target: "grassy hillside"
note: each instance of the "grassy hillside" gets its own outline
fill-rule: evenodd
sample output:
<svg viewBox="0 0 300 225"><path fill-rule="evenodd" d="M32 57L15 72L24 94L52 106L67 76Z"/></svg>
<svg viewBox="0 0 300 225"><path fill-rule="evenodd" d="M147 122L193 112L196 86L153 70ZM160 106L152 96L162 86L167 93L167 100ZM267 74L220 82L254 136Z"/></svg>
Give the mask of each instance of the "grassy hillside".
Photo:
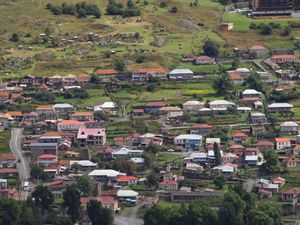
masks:
<svg viewBox="0 0 300 225"><path fill-rule="evenodd" d="M7 64L12 65L11 60L18 62L13 64L24 64L24 59L30 62L25 66L21 66L0 71L0 77L17 77L29 72L39 76L70 73L77 74L83 72L91 73L96 67L109 68L115 57L122 57L127 60L129 70L139 67L148 66L165 66L169 68L178 67L181 56L191 54L201 54L203 42L208 38L217 42L223 51L231 51L233 47L243 45L250 46L254 44L262 44L274 48L285 48L294 46L290 37L281 37L281 30L274 31L271 36L261 36L258 31L248 30L251 22L260 23L279 22L284 28L290 20L300 22L300 19L260 20L252 20L244 15L236 14L224 14L224 7L215 0L198 0L195 6L196 0L168 0L165 8L160 8L160 0L147 0L147 5L141 0L135 0L136 5L140 8L142 13L140 17L126 18L104 15L108 0L87 0L86 2L95 4L101 9L102 17L98 19L94 18L79 19L74 16L62 15L56 16L46 9L46 4L59 5L64 2L75 4L83 0L22 0L10 1L0 0L0 43L2 60L6 60ZM50 48L42 44L31 44L38 38L40 33L44 33L46 29L50 30L52 35L60 40L79 36L83 41L90 31L108 39L112 38L112 43L102 46L97 43L89 45L84 41L71 45L60 44L59 46ZM234 30L227 32L218 32L218 25L221 21L234 23ZM17 44L9 41L14 32L20 34L20 40ZM145 62L136 65L135 61L138 55L146 56ZM106 58L105 53L114 49L117 53L114 57ZM296 38L299 37L300 29L293 29L292 36ZM205 71L209 68L198 66L194 71ZM177 13L171 13L170 9L175 6L179 9ZM139 33L139 39L130 38ZM24 49L16 49L20 45L24 46ZM119 0L125 4L127 0Z"/></svg>

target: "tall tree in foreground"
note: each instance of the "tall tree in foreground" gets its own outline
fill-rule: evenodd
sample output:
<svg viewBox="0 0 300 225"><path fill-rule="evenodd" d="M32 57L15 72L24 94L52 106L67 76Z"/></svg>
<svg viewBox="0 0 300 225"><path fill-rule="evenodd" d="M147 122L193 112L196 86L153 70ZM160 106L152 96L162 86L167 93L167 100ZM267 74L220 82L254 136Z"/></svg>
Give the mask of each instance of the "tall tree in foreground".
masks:
<svg viewBox="0 0 300 225"><path fill-rule="evenodd" d="M88 216L92 223L92 225L112 225L113 223L113 217L111 209L103 208L101 204L97 201L96 201L93 200L88 202L87 209Z"/></svg>
<svg viewBox="0 0 300 225"><path fill-rule="evenodd" d="M227 73L222 73L218 75L218 76L214 81L214 82L213 86L216 91L216 94L219 96L228 96L234 93L235 92L235 88L233 83L230 77Z"/></svg>
<svg viewBox="0 0 300 225"><path fill-rule="evenodd" d="M205 54L205 55L209 56L214 57L218 56L219 52L219 46L213 41L209 39L207 39L204 44L203 47L203 51Z"/></svg>
<svg viewBox="0 0 300 225"><path fill-rule="evenodd" d="M68 214L71 218L72 221L75 222L80 218L80 192L76 186L74 185L70 186L69 185L63 193L63 205L66 209Z"/></svg>

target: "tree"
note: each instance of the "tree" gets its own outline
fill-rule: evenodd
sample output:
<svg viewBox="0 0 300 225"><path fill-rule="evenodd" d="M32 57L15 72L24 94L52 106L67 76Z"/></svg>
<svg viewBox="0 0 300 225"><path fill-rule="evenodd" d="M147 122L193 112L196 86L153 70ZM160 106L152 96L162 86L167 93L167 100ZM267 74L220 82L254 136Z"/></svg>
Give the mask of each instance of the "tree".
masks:
<svg viewBox="0 0 300 225"><path fill-rule="evenodd" d="M250 74L250 75L246 81L246 82L249 86L249 87L258 91L263 91L263 84L260 77L257 73L254 72Z"/></svg>
<svg viewBox="0 0 300 225"><path fill-rule="evenodd" d="M31 168L30 174L32 178L39 179L44 181L48 179L49 178L47 174L43 171L43 168L37 165L33 165Z"/></svg>
<svg viewBox="0 0 300 225"><path fill-rule="evenodd" d="M155 155L153 153L149 152L144 152L143 155L143 157L145 161L145 166L148 168L152 168L153 164L153 163L155 160Z"/></svg>
<svg viewBox="0 0 300 225"><path fill-rule="evenodd" d="M157 86L156 83L150 83L149 85L148 83L147 90L149 92L154 92Z"/></svg>
<svg viewBox="0 0 300 225"><path fill-rule="evenodd" d="M87 205L87 213L92 223L92 225L112 225L113 223L113 217L111 209L103 208L101 204L97 201L92 201L89 201Z"/></svg>
<svg viewBox="0 0 300 225"><path fill-rule="evenodd" d="M234 86L234 85L229 75L225 73L223 73L219 75L214 81L213 87L214 87L218 96L225 96L233 93L235 89Z"/></svg>
<svg viewBox="0 0 300 225"><path fill-rule="evenodd" d="M172 13L177 13L178 12L178 8L175 6L173 6L171 10Z"/></svg>
<svg viewBox="0 0 300 225"><path fill-rule="evenodd" d="M45 186L38 185L35 190L32 194L32 196L34 199L35 204L43 210L48 209L53 202L54 200L53 194L49 191L47 187Z"/></svg>
<svg viewBox="0 0 300 225"><path fill-rule="evenodd" d="M134 127L138 133L146 133L148 130L147 125L146 125L144 120L142 119L136 119L134 122Z"/></svg>
<svg viewBox="0 0 300 225"><path fill-rule="evenodd" d="M275 152L275 151L267 149L264 149L262 152L266 161L261 165L260 170L264 172L272 173L279 172L280 170L279 162L278 157L278 156Z"/></svg>
<svg viewBox="0 0 300 225"><path fill-rule="evenodd" d="M209 39L207 40L206 40L203 46L203 51L205 54L205 55L209 56L214 57L218 56L219 52L219 47L216 43Z"/></svg>
<svg viewBox="0 0 300 225"><path fill-rule="evenodd" d="M226 184L226 180L224 176L222 175L218 176L213 180L215 186L221 189L223 189L224 185Z"/></svg>
<svg viewBox="0 0 300 225"><path fill-rule="evenodd" d="M121 72L124 71L125 66L125 62L121 59L116 59L114 62L114 67L116 70Z"/></svg>
<svg viewBox="0 0 300 225"><path fill-rule="evenodd" d="M98 75L94 74L91 76L91 83L98 84L100 83L100 79Z"/></svg>
<svg viewBox="0 0 300 225"><path fill-rule="evenodd" d="M146 149L147 152L150 152L154 154L158 153L160 151L160 147L159 146L152 143L150 143Z"/></svg>
<svg viewBox="0 0 300 225"><path fill-rule="evenodd" d="M109 117L108 116L105 112L101 111L97 111L95 112L94 113L94 119L97 121L108 121Z"/></svg>
<svg viewBox="0 0 300 225"><path fill-rule="evenodd" d="M249 212L247 216L247 225L273 225L273 222L271 218L263 212L256 209L254 209Z"/></svg>
<svg viewBox="0 0 300 225"><path fill-rule="evenodd" d="M68 186L64 192L63 193L63 205L67 210L68 215L70 216L73 223L75 223L80 217L80 204L81 206L80 199L80 192L78 189L75 185L71 185L73 186Z"/></svg>
<svg viewBox="0 0 300 225"><path fill-rule="evenodd" d="M157 185L160 180L160 176L156 173L152 171L147 177L147 182L148 184L153 186Z"/></svg>
<svg viewBox="0 0 300 225"><path fill-rule="evenodd" d="M77 187L80 192L81 192L82 196L87 197L91 195L94 187L94 183L93 182L87 175L85 175L77 177Z"/></svg>
<svg viewBox="0 0 300 225"><path fill-rule="evenodd" d="M220 4L224 5L228 5L231 4L231 0L219 0Z"/></svg>
<svg viewBox="0 0 300 225"><path fill-rule="evenodd" d="M282 36L289 36L290 35L292 31L290 27L288 27L288 26L284 28L282 34Z"/></svg>
<svg viewBox="0 0 300 225"><path fill-rule="evenodd" d="M20 224L25 225L35 225L37 224L37 220L35 216L32 208L31 205L30 205L26 203L25 202L22 206L21 210L20 219Z"/></svg>
<svg viewBox="0 0 300 225"><path fill-rule="evenodd" d="M245 203L243 202L238 194L232 192L228 192L224 194L223 206L221 210L220 211L220 217L222 222L223 220L223 225L239 225L243 224L243 220L245 205Z"/></svg>
<svg viewBox="0 0 300 225"><path fill-rule="evenodd" d="M0 202L0 225L19 225L19 219L20 211L19 202L16 201L12 199L1 199Z"/></svg>
<svg viewBox="0 0 300 225"><path fill-rule="evenodd" d="M215 160L216 165L220 165L222 162L222 158L218 144L215 142L214 143L213 148Z"/></svg>
<svg viewBox="0 0 300 225"><path fill-rule="evenodd" d="M114 160L113 164L113 168L116 170L123 172L129 175L132 175L137 169L137 168L136 164L132 161L130 161L123 157L120 157L115 160Z"/></svg>
<svg viewBox="0 0 300 225"><path fill-rule="evenodd" d="M158 206L155 206L146 211L146 212L143 217L144 223L144 225L165 225L169 224L168 221L169 220L167 210L162 208Z"/></svg>
<svg viewBox="0 0 300 225"><path fill-rule="evenodd" d="M240 63L239 59L237 58L235 58L232 62L231 67L233 70L237 69Z"/></svg>
<svg viewBox="0 0 300 225"><path fill-rule="evenodd" d="M160 7L162 8L166 8L167 6L167 1L166 0L162 0L160 3Z"/></svg>
<svg viewBox="0 0 300 225"><path fill-rule="evenodd" d="M83 18L87 17L87 14L85 9L81 8L78 10L78 16L79 18Z"/></svg>
<svg viewBox="0 0 300 225"><path fill-rule="evenodd" d="M10 39L12 42L19 42L19 37L18 33L13 33Z"/></svg>
<svg viewBox="0 0 300 225"><path fill-rule="evenodd" d="M269 203L271 202L260 202L262 203L258 204L257 209L258 211L262 211L263 212L271 218L272 218L273 222L273 225L283 225L282 218L282 212L281 207L278 206L280 205Z"/></svg>
<svg viewBox="0 0 300 225"><path fill-rule="evenodd" d="M264 25L261 27L260 34L263 35L271 35L273 30L272 31L272 27L269 25Z"/></svg>

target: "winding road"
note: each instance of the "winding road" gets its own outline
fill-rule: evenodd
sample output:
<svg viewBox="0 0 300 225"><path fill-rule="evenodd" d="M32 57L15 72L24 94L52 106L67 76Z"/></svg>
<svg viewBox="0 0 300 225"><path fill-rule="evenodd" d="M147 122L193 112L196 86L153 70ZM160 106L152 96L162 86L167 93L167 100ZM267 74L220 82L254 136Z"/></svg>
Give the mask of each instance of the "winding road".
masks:
<svg viewBox="0 0 300 225"><path fill-rule="evenodd" d="M25 181L28 181L30 185L29 184L29 188L32 184L29 180L30 176L30 169L28 160L27 160L22 151L22 149L21 145L23 129L19 128L13 128L11 132L11 136L10 143L9 143L11 151L15 154L19 162L17 166L19 174L19 180L21 184L20 193L20 200L24 200L23 201L27 200L29 192L23 190L23 185Z"/></svg>
<svg viewBox="0 0 300 225"><path fill-rule="evenodd" d="M115 215L114 220L114 224L117 225L143 225L143 220L138 218L137 219L137 215L138 209L142 206L139 204L131 208L130 209L130 214L127 218L127 216L117 215Z"/></svg>

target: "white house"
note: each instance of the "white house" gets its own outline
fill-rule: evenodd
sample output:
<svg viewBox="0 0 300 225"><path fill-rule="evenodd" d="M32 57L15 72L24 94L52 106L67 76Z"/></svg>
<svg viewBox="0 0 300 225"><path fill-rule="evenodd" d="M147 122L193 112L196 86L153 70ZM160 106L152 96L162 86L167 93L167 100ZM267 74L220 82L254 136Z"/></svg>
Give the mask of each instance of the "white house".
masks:
<svg viewBox="0 0 300 225"><path fill-rule="evenodd" d="M268 109L272 112L290 112L292 110L293 106L292 104L286 103L271 103L273 104L268 105Z"/></svg>
<svg viewBox="0 0 300 225"><path fill-rule="evenodd" d="M262 93L257 91L254 89L246 89L246 90L242 92L242 97L245 98L256 98L261 96L262 94Z"/></svg>
<svg viewBox="0 0 300 225"><path fill-rule="evenodd" d="M177 145L183 146L184 150L186 151L190 151L198 149L201 145L202 141L202 137L201 135L189 134L183 134L174 138L174 144Z"/></svg>
<svg viewBox="0 0 300 225"><path fill-rule="evenodd" d="M186 80L193 79L193 74L195 73L189 69L176 69L172 70L169 74L169 78L172 80Z"/></svg>
<svg viewBox="0 0 300 225"><path fill-rule="evenodd" d="M279 150L290 149L291 147L291 142L289 138L276 138L275 141L276 145L276 149Z"/></svg>
<svg viewBox="0 0 300 225"><path fill-rule="evenodd" d="M188 101L184 103L183 104L183 110L186 111L197 111L203 108L204 107L204 103L203 103L199 101L194 100L192 101Z"/></svg>
<svg viewBox="0 0 300 225"><path fill-rule="evenodd" d="M212 109L227 109L229 107L235 106L235 103L224 100L215 100L209 103L209 107Z"/></svg>

